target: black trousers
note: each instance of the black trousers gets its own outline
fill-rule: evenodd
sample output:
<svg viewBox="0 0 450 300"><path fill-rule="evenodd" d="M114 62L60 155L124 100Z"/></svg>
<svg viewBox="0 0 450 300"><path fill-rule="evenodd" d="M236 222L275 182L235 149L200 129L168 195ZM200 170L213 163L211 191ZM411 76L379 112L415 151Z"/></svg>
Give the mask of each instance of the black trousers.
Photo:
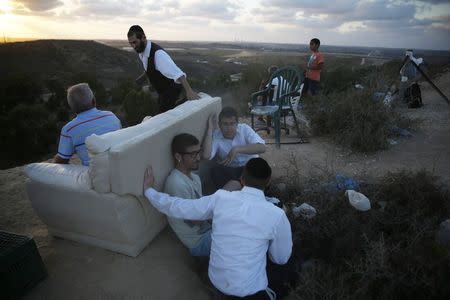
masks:
<svg viewBox="0 0 450 300"><path fill-rule="evenodd" d="M259 291L257 293L243 297L233 296L231 296L223 294L221 296L219 299L228 300L237 300L241 299L252 300L270 300L270 298L266 292L267 291Z"/></svg>
<svg viewBox="0 0 450 300"><path fill-rule="evenodd" d="M181 89L179 93L174 95L169 94L167 95L160 94L158 98L159 112L159 113L163 113L164 112L174 108L179 105L187 101L187 98L184 89Z"/></svg>

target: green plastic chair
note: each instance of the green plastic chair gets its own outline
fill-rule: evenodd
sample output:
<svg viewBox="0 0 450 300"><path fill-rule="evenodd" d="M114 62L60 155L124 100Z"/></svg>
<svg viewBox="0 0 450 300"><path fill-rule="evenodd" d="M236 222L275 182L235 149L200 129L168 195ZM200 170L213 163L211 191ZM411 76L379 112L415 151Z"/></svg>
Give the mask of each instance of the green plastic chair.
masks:
<svg viewBox="0 0 450 300"><path fill-rule="evenodd" d="M276 71L270 78L268 86L263 90L256 92L251 95L251 102L250 106L251 122L252 128L256 131L265 130L270 134L270 130L268 126L257 128L254 125L254 116L270 116L274 125L275 133L275 139L276 147L279 148L280 144L281 129L284 129L288 135L289 133L286 122L286 116L291 112L293 116L298 137L301 138L297 119L294 110L292 102L294 97L300 96L300 90L303 79L302 74L298 68L294 67L284 67ZM262 105L258 100L262 95L269 98L266 105ZM281 125L281 116L284 120L283 128ZM270 84L275 81L277 85Z"/></svg>

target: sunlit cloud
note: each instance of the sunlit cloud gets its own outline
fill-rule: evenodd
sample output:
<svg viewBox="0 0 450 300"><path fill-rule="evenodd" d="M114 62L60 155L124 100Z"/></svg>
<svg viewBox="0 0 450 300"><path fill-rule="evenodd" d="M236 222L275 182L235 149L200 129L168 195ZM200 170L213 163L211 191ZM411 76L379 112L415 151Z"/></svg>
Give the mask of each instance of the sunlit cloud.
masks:
<svg viewBox="0 0 450 300"><path fill-rule="evenodd" d="M0 14L6 14L11 12L14 8L13 4L8 0L0 0Z"/></svg>
<svg viewBox="0 0 450 300"><path fill-rule="evenodd" d="M348 33L356 31L359 31L367 28L367 27L363 22L359 21L354 21L352 22L348 22L344 23L338 27L338 31L341 33Z"/></svg>
<svg viewBox="0 0 450 300"><path fill-rule="evenodd" d="M450 4L448 0L337 0L333 2L316 0L145 0L138 1L123 0L0 0L0 24L7 35L29 35L30 24L34 24L33 34L45 38L118 39L124 39L129 26L133 24L141 24L148 36L154 39L181 40L237 40L273 42L305 43L312 37L320 37L323 44L403 47L414 48L431 46L438 49L450 49ZM5 15L10 15L8 22L15 21L7 24Z"/></svg>

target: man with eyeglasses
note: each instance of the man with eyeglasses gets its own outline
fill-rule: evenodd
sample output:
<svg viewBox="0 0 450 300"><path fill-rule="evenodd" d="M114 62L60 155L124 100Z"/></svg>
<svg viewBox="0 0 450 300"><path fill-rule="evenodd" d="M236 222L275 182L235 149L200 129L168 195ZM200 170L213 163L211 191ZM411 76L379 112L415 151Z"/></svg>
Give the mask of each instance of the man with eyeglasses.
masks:
<svg viewBox="0 0 450 300"><path fill-rule="evenodd" d="M195 136L185 133L175 136L172 141L171 148L175 164L175 168L170 173L165 181L164 192L170 195L186 199L197 199L202 197L202 187L200 179L198 175L191 172L199 169L201 147L199 141ZM177 236L188 249L193 256L209 256L211 245L211 222L207 221L192 221L168 217L168 221L171 227Z"/></svg>
<svg viewBox="0 0 450 300"><path fill-rule="evenodd" d="M272 263L282 265L287 263L292 253L292 235L290 223L284 211L266 200L264 191L270 182L272 171L267 162L261 158L253 158L246 163L240 180L244 186L241 191L231 191L219 190L213 194L193 201L160 193L154 189L154 174L151 166L145 171L143 186L145 196L155 208L166 215L193 220L213 220L211 252L208 268L208 276L213 286L217 289L214 299L276 299L275 292L271 289L266 268L267 256Z"/></svg>
<svg viewBox="0 0 450 300"><path fill-rule="evenodd" d="M211 169L211 179L216 189L222 189L226 183L228 189L239 189L240 185L239 181L245 164L251 159L259 156L257 155L265 152L265 142L248 124L238 123L238 115L236 110L231 107L224 107L219 115L219 129L214 130L214 117L210 116L207 129L203 143L202 157L209 160L217 157L218 164ZM231 179L235 187L228 186Z"/></svg>

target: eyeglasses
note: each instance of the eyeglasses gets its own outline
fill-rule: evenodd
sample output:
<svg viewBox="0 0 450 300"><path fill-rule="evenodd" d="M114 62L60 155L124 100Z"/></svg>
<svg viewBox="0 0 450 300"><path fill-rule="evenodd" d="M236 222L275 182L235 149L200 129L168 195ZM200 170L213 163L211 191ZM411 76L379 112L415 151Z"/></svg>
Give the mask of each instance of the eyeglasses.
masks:
<svg viewBox="0 0 450 300"><path fill-rule="evenodd" d="M195 158L200 155L200 154L202 150L203 149L201 149L197 151L185 152L178 152L183 155L188 155L192 158Z"/></svg>
<svg viewBox="0 0 450 300"><path fill-rule="evenodd" d="M225 127L236 127L238 123L236 122L220 122L220 126Z"/></svg>

